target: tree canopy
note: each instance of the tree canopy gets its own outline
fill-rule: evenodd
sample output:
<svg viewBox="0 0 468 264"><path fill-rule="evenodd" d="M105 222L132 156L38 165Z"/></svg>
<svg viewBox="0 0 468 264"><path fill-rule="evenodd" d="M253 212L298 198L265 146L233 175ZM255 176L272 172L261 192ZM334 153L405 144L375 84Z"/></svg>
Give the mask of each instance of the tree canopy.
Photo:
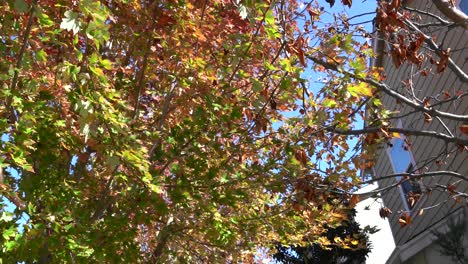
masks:
<svg viewBox="0 0 468 264"><path fill-rule="evenodd" d="M352 0L303 3L295 0L200 0L7 0L0 3L0 114L1 148L0 207L1 257L6 262L46 263L105 262L201 262L249 261L258 247L272 248L276 243L304 245L315 242L343 246L355 244L357 240L350 235L334 242L323 236L324 224L330 227L340 225L359 198L351 192L365 182L359 176L361 171L372 166L372 151L361 149L361 143L375 144L392 137L394 132L417 136L431 136L466 149L468 139L455 135L393 127L385 121L390 115L379 99L382 93L398 98L406 105L429 116L467 122L468 117L440 111L430 105L408 99L385 83L382 69L369 67L368 60L375 56L370 40L373 35L344 14L336 14L328 22L322 19L330 6L342 4L352 9ZM379 4L376 22L383 37L391 38L390 33L410 21L403 13L400 1ZM413 46L403 47L395 57L400 62L418 62L419 48L429 42L422 33L408 29L408 38ZM437 68L456 70L466 84L466 75L450 60L447 52L440 50ZM325 75L318 84L307 79L307 71ZM364 118L374 126L361 129L358 122ZM449 98L456 101L466 92Z"/></svg>

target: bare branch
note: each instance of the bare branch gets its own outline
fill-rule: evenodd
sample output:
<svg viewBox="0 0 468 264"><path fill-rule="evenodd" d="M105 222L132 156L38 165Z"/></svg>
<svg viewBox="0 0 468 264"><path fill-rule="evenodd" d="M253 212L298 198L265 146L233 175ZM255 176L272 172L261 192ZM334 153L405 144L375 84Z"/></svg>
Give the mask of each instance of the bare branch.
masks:
<svg viewBox="0 0 468 264"><path fill-rule="evenodd" d="M465 14L460 10L453 5L453 1L449 0L432 0L432 1L441 12L450 19L455 22L463 26L463 27L468 29L468 16Z"/></svg>
<svg viewBox="0 0 468 264"><path fill-rule="evenodd" d="M412 173L399 173L391 174L379 177L375 177L369 180L363 182L360 184L369 184L374 182L391 178L400 177L409 177L417 179L422 178L436 176L452 176L460 179L466 181L468 181L468 177L456 172L450 171L430 171L432 172L427 172L418 174Z"/></svg>
<svg viewBox="0 0 468 264"><path fill-rule="evenodd" d="M446 25L451 25L452 23L446 20L441 18L441 17L429 12L417 9L415 9L408 7L403 7L403 9L413 12L429 16L430 17L434 18L440 22L441 24Z"/></svg>
<svg viewBox="0 0 468 264"><path fill-rule="evenodd" d="M436 44L432 38L421 31L414 23L407 19L404 19L405 23L413 30L420 34L420 35L424 37L425 42L440 56L442 51L438 45ZM468 74L463 71L449 56L448 61L448 67L459 77L460 81L464 83L468 83Z"/></svg>
<svg viewBox="0 0 468 264"><path fill-rule="evenodd" d="M434 131L416 130L400 128L396 128L388 127L390 128L374 127L368 127L363 129L357 130L345 130L337 129L334 127L327 127L326 130L332 132L343 135L360 135L365 134L382 132L383 128L384 129L389 132L401 133L406 135L421 136L437 138L443 140L448 143L454 143L459 144L464 146L468 146L468 139L464 139L451 136L438 132Z"/></svg>
<svg viewBox="0 0 468 264"><path fill-rule="evenodd" d="M343 69L339 69L337 64L330 63L309 55L307 55L307 58L318 64L323 66L328 69L336 71L353 78L367 83L371 85L379 90L396 99L415 109L429 114L432 116L440 116L438 117L459 121L468 122L468 115L458 115L451 113L440 111L433 108L427 107L410 99L403 95L390 88L387 84L383 83L368 77L364 77L358 76L352 72ZM468 75L466 78L468 79Z"/></svg>
<svg viewBox="0 0 468 264"><path fill-rule="evenodd" d="M11 83L10 90L12 94L15 91L19 76L19 71L21 67L22 59L26 50L27 45L35 15L34 16L34 11L36 8L37 4L37 0L34 0L31 5L29 12L29 19L23 37L20 50L18 54L17 61L15 66L14 75ZM13 95L11 95L7 98L6 103L6 107L9 108L12 102ZM12 111L11 117L15 120L17 119L16 114L15 116L14 111L12 108L11 112Z"/></svg>

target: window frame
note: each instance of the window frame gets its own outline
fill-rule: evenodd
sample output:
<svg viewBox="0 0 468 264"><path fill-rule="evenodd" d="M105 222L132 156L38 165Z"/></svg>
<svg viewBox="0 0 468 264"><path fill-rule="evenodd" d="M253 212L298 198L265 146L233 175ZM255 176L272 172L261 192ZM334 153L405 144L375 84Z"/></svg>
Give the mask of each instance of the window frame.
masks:
<svg viewBox="0 0 468 264"><path fill-rule="evenodd" d="M400 198L402 199L406 212L410 213L416 210L422 199L420 196L411 208L406 197L409 192L407 194L400 183L397 187L400 193ZM402 172L397 172L395 162L392 156L391 150L394 145L393 142L397 140L401 140L405 141L406 136L400 133L398 138L393 138L390 140L391 146L388 146L386 150L392 169L393 173L397 174ZM412 152L409 148L407 151L409 156L409 161L407 169L403 172L408 172L407 171L410 166L417 169L415 160ZM420 192L418 193L422 196L424 190L424 186L422 185L421 180L416 180L417 184L418 182ZM397 124L397 128L402 128L402 121L398 119ZM402 176L396 176L395 179L397 182L401 182ZM412 181L410 179L408 182Z"/></svg>

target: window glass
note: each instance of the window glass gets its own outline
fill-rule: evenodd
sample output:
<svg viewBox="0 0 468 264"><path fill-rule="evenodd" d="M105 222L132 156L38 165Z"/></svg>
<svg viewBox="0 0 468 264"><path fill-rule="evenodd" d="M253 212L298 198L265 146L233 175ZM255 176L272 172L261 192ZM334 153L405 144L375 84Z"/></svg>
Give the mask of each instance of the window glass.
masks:
<svg viewBox="0 0 468 264"><path fill-rule="evenodd" d="M461 0L459 6L462 11L466 14L468 15L468 0Z"/></svg>
<svg viewBox="0 0 468 264"><path fill-rule="evenodd" d="M399 173L406 172L408 167L411 163L411 158L410 153L407 149L406 151L405 148L406 144L403 139L399 138L394 138L391 142L392 145L390 151L390 156L392 160L394 168L394 173Z"/></svg>
<svg viewBox="0 0 468 264"><path fill-rule="evenodd" d="M413 161L410 150L409 150L405 141L403 138L393 138L391 141L391 145L388 151L394 171L394 173L414 173L415 167L414 169ZM421 193L420 183L415 179L398 177L397 180L401 182L401 189L405 198L407 209L412 209L420 197Z"/></svg>

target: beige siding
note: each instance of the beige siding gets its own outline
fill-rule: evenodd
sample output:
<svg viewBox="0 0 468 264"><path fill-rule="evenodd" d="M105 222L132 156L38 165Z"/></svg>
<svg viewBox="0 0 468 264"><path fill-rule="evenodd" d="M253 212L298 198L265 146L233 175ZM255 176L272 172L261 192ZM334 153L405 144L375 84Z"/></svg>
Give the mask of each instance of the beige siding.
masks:
<svg viewBox="0 0 468 264"><path fill-rule="evenodd" d="M399 211L404 210L404 203L398 189L393 189L383 194L384 204L394 212L389 218L396 245L402 245L451 213L461 205L450 199L447 193L434 190L431 195L424 195L411 214L413 223L409 226L401 228L398 221L399 217ZM387 75L386 83L395 89L411 98L413 93L402 84L403 80L408 79L413 75L414 93L418 98L422 99L427 96L438 96L442 99L445 91L454 94L459 90L468 92L467 84L462 84L448 67L442 74L433 73L426 77L419 75L415 75L419 70L417 66L403 65L398 69L396 69L389 55L384 55L382 63ZM447 146L444 142L435 138L409 137L412 143L411 150L415 159L417 166L429 170L452 170L457 171L466 176L468 175L468 154L459 152L453 145L449 145L448 152L455 148L455 152L445 159L446 164L439 166L435 163L437 153ZM435 30L435 28L427 28L424 32L435 37L439 43L443 40L442 48L450 47L452 51L452 58L464 71L468 73L468 32L460 28L456 28L449 30ZM447 134L451 133L459 137L464 137L458 129L460 124L458 122L443 120L449 131L435 118L429 123L424 122L424 116L420 113L415 113L402 118L403 127L421 130L430 130L437 131ZM386 151L386 145L380 150L375 169L377 177L394 173ZM468 98L464 100L459 100L438 106L438 110L462 114L468 114ZM438 176L423 179L423 185L432 186L438 183L445 185L459 181L457 179L446 176ZM387 96L382 98L382 102L387 108L400 111L401 114L407 113L411 110ZM432 5L432 1L412 1L413 7L426 10L442 16ZM468 185L465 181L457 184L457 191L468 191ZM395 179L391 179L380 182L380 186L386 186L395 183ZM427 209L419 216L419 209L440 203L442 204L431 209ZM428 62L422 67L431 67L434 73L436 68ZM435 99L431 99L430 103L435 103ZM434 55L434 59L438 60L438 56Z"/></svg>

